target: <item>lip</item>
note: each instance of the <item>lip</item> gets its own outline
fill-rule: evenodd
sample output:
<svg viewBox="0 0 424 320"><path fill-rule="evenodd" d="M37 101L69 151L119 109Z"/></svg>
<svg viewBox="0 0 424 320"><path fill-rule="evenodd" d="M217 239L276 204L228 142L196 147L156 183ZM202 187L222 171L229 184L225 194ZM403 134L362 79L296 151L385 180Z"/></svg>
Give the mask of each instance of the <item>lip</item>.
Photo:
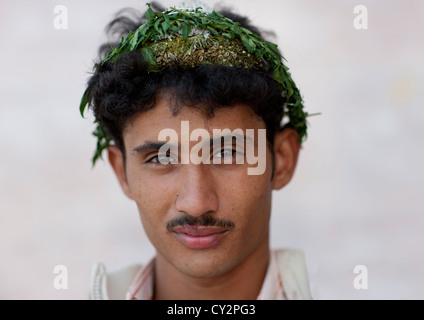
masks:
<svg viewBox="0 0 424 320"><path fill-rule="evenodd" d="M221 242L222 238L228 233L228 229L217 227L188 226L187 225L183 226L177 226L171 229L179 240L187 247L191 249L202 249L217 248Z"/></svg>

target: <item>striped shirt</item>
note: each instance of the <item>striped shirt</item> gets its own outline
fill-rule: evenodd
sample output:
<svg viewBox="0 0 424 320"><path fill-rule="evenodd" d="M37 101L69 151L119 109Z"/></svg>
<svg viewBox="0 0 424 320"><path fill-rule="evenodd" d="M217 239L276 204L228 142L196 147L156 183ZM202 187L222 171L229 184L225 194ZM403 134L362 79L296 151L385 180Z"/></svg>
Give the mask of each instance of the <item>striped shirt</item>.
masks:
<svg viewBox="0 0 424 320"><path fill-rule="evenodd" d="M154 278L154 267L155 259L153 258L146 266L139 271L130 286L127 292L126 297L127 300L153 300ZM256 300L285 300L287 299L283 288L276 261L275 253L271 250L270 260L262 287Z"/></svg>

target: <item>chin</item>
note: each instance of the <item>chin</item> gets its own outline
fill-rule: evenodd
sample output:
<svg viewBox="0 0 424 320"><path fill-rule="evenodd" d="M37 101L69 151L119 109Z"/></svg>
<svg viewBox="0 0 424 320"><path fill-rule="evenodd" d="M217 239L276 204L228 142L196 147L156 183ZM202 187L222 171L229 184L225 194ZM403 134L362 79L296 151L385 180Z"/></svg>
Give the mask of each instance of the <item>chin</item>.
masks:
<svg viewBox="0 0 424 320"><path fill-rule="evenodd" d="M238 264L233 262L226 256L209 255L204 252L200 253L196 258L196 254L182 255L188 258L183 261L176 261L173 263L174 267L187 276L195 278L202 278L206 279L211 278L215 278L224 275L235 267Z"/></svg>
<svg viewBox="0 0 424 320"><path fill-rule="evenodd" d="M202 267L198 266L188 267L190 268L185 267L179 271L183 273L187 276L194 278L205 279L209 279L219 277L223 275L228 272L232 268L225 268L225 266L221 265L220 264L218 269L216 266L211 265L209 266L204 266Z"/></svg>

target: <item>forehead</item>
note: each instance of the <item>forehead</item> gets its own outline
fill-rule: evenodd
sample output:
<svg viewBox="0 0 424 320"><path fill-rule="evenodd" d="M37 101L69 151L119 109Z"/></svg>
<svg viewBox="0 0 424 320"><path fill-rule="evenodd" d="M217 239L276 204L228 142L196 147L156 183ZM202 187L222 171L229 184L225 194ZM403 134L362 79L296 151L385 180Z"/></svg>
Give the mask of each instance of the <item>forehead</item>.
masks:
<svg viewBox="0 0 424 320"><path fill-rule="evenodd" d="M136 116L124 130L123 135L126 147L130 147L139 143L143 140L148 140L153 141L157 140L159 132L164 129L172 129L178 132L180 131L182 121L189 121L190 130L201 128L213 133L213 129L231 129L229 130L241 129L244 131L247 129L265 129L265 122L254 113L250 106L243 104L239 104L229 107L222 107L215 110L213 117L208 118L201 107L182 106L178 114L173 114L170 104L170 100L159 96L156 102L155 106L151 109Z"/></svg>

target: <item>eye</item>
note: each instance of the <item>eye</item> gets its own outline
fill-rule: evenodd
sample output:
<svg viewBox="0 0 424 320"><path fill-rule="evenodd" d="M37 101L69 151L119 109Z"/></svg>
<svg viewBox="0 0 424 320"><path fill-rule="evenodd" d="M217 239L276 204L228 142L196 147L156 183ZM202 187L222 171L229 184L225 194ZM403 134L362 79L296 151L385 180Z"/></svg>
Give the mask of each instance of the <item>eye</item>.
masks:
<svg viewBox="0 0 424 320"><path fill-rule="evenodd" d="M235 149L231 148L224 148L226 149L222 149L215 153L213 156L214 159L221 159L221 163L231 164L235 163L237 155L243 155Z"/></svg>
<svg viewBox="0 0 424 320"><path fill-rule="evenodd" d="M236 150L232 149L222 149L214 154L214 157L222 158L226 158L235 156L237 152Z"/></svg>
<svg viewBox="0 0 424 320"><path fill-rule="evenodd" d="M146 163L148 163L156 165L161 165L176 164L178 163L176 159L171 156L169 154L157 154L146 161Z"/></svg>

